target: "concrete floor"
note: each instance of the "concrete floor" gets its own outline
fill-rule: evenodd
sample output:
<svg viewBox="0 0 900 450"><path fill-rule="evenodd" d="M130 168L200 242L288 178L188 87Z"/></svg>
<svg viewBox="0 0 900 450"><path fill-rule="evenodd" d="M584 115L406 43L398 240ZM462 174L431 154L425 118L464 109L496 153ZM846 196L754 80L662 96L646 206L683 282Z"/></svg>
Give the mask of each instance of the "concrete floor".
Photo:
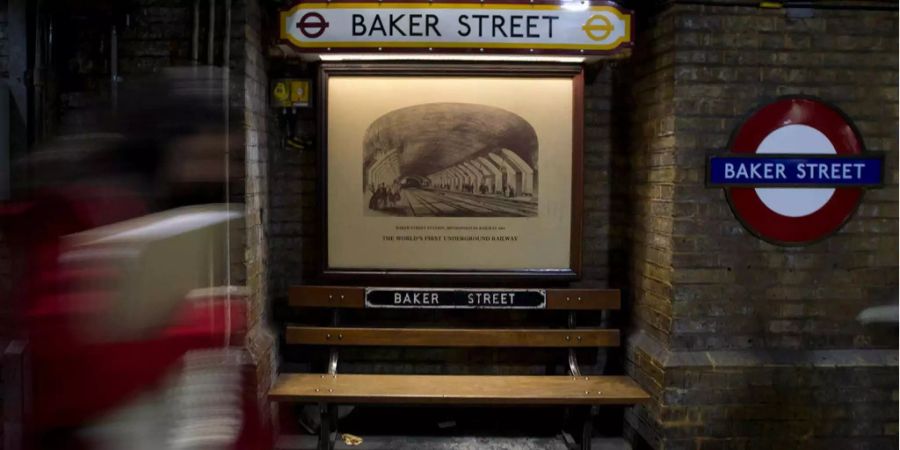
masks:
<svg viewBox="0 0 900 450"><path fill-rule="evenodd" d="M339 436L335 450L568 450L560 434L563 429L580 429L577 417L564 428L564 409L557 407L520 407L516 408L488 407L456 407L450 408L367 405L339 410L338 433L350 433L363 439L362 445L347 446ZM277 450L316 450L317 437L301 430L318 428L318 411L313 405L296 409L298 427L286 433L279 442ZM606 425L622 422L614 409L604 409L594 423L596 428L592 448L596 450L631 450L631 446L619 437L620 429Z"/></svg>
<svg viewBox="0 0 900 450"><path fill-rule="evenodd" d="M363 438L362 444L355 446L348 446L339 439L334 450L567 450L562 438L520 438L498 437L448 437L396 436L359 436ZM316 436L284 436L279 440L276 450L316 450ZM597 450L631 450L630 445L621 438L600 438L592 440L592 449Z"/></svg>

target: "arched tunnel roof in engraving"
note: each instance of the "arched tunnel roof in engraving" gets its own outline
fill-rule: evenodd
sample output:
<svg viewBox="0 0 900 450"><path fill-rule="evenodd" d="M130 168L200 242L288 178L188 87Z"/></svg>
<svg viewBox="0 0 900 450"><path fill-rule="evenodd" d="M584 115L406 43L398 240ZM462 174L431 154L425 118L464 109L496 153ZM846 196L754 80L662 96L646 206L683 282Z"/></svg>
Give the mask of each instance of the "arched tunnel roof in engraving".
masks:
<svg viewBox="0 0 900 450"><path fill-rule="evenodd" d="M533 167L537 167L537 137L534 128L521 116L501 108L479 104L459 103L428 103L394 110L376 119L368 128L364 136L364 166L368 167L375 155L381 152L397 149L401 176L427 176L482 154L505 148L514 152Z"/></svg>

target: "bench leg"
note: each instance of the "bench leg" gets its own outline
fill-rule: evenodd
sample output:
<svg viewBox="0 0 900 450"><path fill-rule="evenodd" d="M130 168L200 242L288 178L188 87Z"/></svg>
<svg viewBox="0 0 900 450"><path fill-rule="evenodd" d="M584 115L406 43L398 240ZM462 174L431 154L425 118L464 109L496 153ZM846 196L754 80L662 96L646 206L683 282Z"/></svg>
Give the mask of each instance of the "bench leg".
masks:
<svg viewBox="0 0 900 450"><path fill-rule="evenodd" d="M582 429L581 450L591 450L591 441L593 433L593 421L598 416L599 410L599 406L591 406L589 412L585 417Z"/></svg>
<svg viewBox="0 0 900 450"><path fill-rule="evenodd" d="M336 406L322 403L319 404L319 409L321 420L317 450L333 450L335 445L336 434L336 420L337 410Z"/></svg>

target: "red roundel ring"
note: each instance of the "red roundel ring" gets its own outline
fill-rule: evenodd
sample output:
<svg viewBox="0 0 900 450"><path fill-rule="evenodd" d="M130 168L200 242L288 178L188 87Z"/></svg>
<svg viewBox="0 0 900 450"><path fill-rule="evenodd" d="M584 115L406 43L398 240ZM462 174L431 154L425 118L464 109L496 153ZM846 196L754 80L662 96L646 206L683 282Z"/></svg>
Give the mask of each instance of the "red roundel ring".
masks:
<svg viewBox="0 0 900 450"><path fill-rule="evenodd" d="M863 188L836 188L834 194L822 207L808 215L800 217L790 217L775 212L766 205L753 187L731 187L726 189L726 195L733 211L748 229L760 238L773 243L784 245L797 245L813 242L834 233L848 221L860 202L864 192ZM753 113L733 135L729 146L732 153L738 154L755 153L764 139L776 130L787 125L805 125L813 128L825 135L838 155L861 155L864 150L863 142L852 122L838 109L813 98L805 97L785 97L764 106Z"/></svg>

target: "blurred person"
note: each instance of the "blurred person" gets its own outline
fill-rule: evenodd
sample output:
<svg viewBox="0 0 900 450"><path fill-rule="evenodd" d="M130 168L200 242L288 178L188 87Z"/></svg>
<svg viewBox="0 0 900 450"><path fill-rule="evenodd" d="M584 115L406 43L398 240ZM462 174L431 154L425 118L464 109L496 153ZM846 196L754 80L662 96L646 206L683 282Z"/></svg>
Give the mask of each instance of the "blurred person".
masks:
<svg viewBox="0 0 900 450"><path fill-rule="evenodd" d="M223 84L212 69L169 69L161 77L132 85L110 126L103 132L59 139L37 151L24 162L35 176L28 194L0 207L3 230L9 237L21 276L16 280L12 302L19 319L12 335L26 341L32 374L28 391L31 408L26 424L27 448L45 449L144 448L202 448L243 449L268 448L269 435L258 419L255 396L238 396L238 410L225 419L203 422L204 417L185 418L180 425L172 419L210 396L178 377L187 373L206 374L192 378L218 379L232 387L242 359L232 346L241 343L246 322L246 307L233 290L201 292L203 301L153 297L154 289L127 289L135 275L165 267L165 257L147 258L154 244L198 229L226 226L237 218L228 206L213 211L163 212L179 206L225 201L225 155L227 130L223 123ZM169 305L154 321L133 321L126 327L122 318L141 316L126 311L142 291L146 301ZM132 235L141 230L141 244L114 242L123 235L122 223ZM227 390L212 391L212 400L232 400ZM186 224L187 217L215 217L214 222ZM164 295L188 298L187 288L182 293L171 289ZM163 420L150 412L175 411ZM128 271L122 261L138 261ZM164 433L158 433L161 424L172 426Z"/></svg>

